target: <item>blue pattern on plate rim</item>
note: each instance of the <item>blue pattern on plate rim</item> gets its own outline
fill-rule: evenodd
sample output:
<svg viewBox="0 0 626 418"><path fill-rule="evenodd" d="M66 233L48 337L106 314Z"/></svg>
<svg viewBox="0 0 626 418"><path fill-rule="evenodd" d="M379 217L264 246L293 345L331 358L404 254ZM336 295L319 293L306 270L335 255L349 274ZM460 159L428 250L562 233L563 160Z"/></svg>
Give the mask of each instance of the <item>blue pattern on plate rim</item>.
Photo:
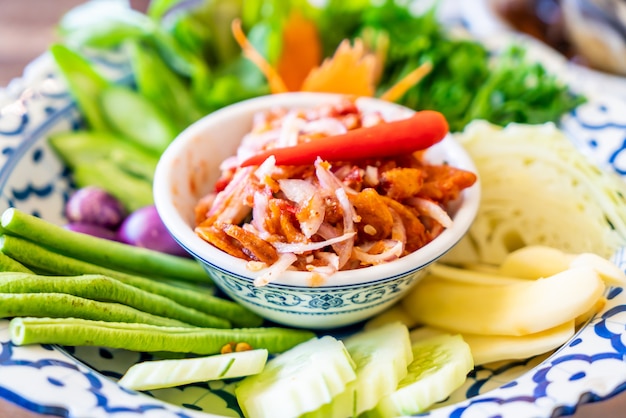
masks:
<svg viewBox="0 0 626 418"><path fill-rule="evenodd" d="M239 416L240 412L233 394L233 382L216 381L142 393L125 390L115 382L132 363L153 358L150 354L94 347L60 347L48 345L15 346L9 341L8 320L0 320L0 396L32 411L59 416L120 417L174 417ZM608 398L626 389L626 292L613 287L607 293L607 304L601 313L597 315L566 344L553 353L521 361L503 362L477 367L470 375L465 385L431 411L421 415L435 418L486 416L512 417L525 416L555 416L571 414L579 404ZM46 135L56 131L76 129L80 124L79 117L62 85L50 70L21 96L11 108L0 114L0 204L2 208L13 206L59 223L63 222L63 205L72 189L72 183L67 170L57 159L45 140ZM562 127L583 151L598 164L608 166L623 176L626 172L626 102L619 99L607 98L585 104L563 119ZM324 306L345 302L345 298L306 302L322 310ZM621 267L626 269L626 251L619 251L613 259ZM121 76L125 69L114 64L109 69ZM277 294L277 305L301 301L286 301ZM356 295L350 302L357 303Z"/></svg>

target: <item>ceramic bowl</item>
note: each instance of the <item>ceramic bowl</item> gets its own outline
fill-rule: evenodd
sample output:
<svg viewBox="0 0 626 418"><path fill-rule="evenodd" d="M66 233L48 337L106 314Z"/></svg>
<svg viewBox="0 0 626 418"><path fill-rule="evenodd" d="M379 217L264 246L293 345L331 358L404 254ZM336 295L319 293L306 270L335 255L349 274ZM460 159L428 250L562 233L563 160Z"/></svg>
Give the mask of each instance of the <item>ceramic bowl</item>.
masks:
<svg viewBox="0 0 626 418"><path fill-rule="evenodd" d="M156 170L154 186L156 207L166 226L177 241L202 264L217 286L233 299L273 322L292 326L321 329L333 328L355 323L376 314L400 299L423 276L424 268L450 250L466 232L476 214L479 201L479 187L478 183L463 192L461 197L449 208L453 215L454 224L429 244L411 254L389 263L348 271L336 272L323 285L311 286L311 272L287 271L267 286L255 287L253 280L262 273L251 271L244 260L228 255L200 238L193 231L194 207L200 198L212 189L219 175L219 165L225 158L234 154L242 138L251 128L252 117L256 112L276 106L306 108L338 101L340 96L329 94L303 93L288 93L261 97L239 103L210 114L187 129L173 142L163 155ZM476 172L473 162L461 146L449 136L429 151L429 159ZM385 114L408 116L412 111L394 104L371 98L361 98L356 104L364 109L379 109Z"/></svg>

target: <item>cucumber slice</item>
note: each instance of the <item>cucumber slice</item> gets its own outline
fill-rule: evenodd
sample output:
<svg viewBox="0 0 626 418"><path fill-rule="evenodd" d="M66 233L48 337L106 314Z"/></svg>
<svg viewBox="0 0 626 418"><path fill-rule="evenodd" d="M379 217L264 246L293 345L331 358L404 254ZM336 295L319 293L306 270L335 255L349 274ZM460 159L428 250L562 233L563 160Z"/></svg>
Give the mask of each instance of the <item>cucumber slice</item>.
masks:
<svg viewBox="0 0 626 418"><path fill-rule="evenodd" d="M256 349L247 351L235 352L204 357L167 360L146 361L131 366L118 382L120 386L130 389L143 391L178 386L191 383L226 379L253 375L261 372L266 364L268 356L268 351L264 349Z"/></svg>
<svg viewBox="0 0 626 418"><path fill-rule="evenodd" d="M422 412L435 403L444 399L464 383L468 373L473 369L473 361L469 346L464 341L460 335L443 334L434 336L414 343L412 347L414 359L408 368L408 375L401 380L396 391L382 399L374 409L365 413L364 417L384 417L412 415Z"/></svg>
<svg viewBox="0 0 626 418"><path fill-rule="evenodd" d="M235 389L236 396L242 411L247 418L269 417L274 418L292 418L317 409L345 390L347 383L355 379L354 364L343 343L331 336L322 336L302 343L268 361L263 371L256 375L244 378Z"/></svg>
<svg viewBox="0 0 626 418"><path fill-rule="evenodd" d="M344 343L356 366L356 379L348 383L345 391L334 398L331 402L312 412L305 414L302 418L336 418L355 417L362 413L375 407L381 398L394 392L400 380L406 376L408 366L413 360L412 348L408 328L403 324L396 322L370 330L357 333L345 339Z"/></svg>

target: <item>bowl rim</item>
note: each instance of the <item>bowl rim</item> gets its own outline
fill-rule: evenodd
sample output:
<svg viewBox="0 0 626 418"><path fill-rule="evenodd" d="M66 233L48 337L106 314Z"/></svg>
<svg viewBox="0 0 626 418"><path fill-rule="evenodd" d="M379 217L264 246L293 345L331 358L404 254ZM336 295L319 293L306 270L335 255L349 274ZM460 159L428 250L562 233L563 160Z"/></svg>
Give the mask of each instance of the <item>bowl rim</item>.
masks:
<svg viewBox="0 0 626 418"><path fill-rule="evenodd" d="M248 262L232 256L207 243L195 234L173 203L173 195L170 181L173 165L189 144L200 135L211 127L232 119L234 114L250 114L255 111L272 107L310 107L337 100L346 95L331 93L299 92L291 92L261 96L239 102L210 113L191 125L176 137L161 156L156 168L153 185L155 206L165 225L175 240L200 262L213 267L218 266L220 271L251 282L265 271L252 271L246 266ZM437 260L454 247L468 231L477 214L480 201L480 178L475 184L461 192L463 202L453 216L453 225L445 230L431 242L412 253L390 262L358 269L335 272L325 283L313 286L311 282L311 273L299 271L286 271L265 286L271 288L275 286L297 288L335 288L339 286L362 284L405 275L409 272L418 270ZM469 153L449 133L436 147L444 148L454 161L454 165L479 174ZM413 109L372 97L360 97L356 99L357 106L381 108L383 112L392 112L404 117L414 113Z"/></svg>

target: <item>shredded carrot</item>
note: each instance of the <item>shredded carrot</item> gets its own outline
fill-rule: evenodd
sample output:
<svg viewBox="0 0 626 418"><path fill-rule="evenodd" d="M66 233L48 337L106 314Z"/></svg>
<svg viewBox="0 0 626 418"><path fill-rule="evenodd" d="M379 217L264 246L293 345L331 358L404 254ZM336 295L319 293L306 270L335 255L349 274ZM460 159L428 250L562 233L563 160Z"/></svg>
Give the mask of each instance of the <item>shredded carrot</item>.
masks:
<svg viewBox="0 0 626 418"><path fill-rule="evenodd" d="M432 69L432 65L430 62L426 62L405 76L380 96L378 97L381 99L392 102L397 100L403 96L409 89L421 81Z"/></svg>
<svg viewBox="0 0 626 418"><path fill-rule="evenodd" d="M296 11L293 11L290 15L283 28L282 37L282 50L276 66L277 70L289 91L297 91L299 90L310 71L318 66L322 59L322 49L318 31L316 25Z"/></svg>
<svg viewBox="0 0 626 418"><path fill-rule="evenodd" d="M364 46L363 40L356 38L352 46L348 38L342 41L332 57L326 59L317 67L321 54L321 46L317 30L314 24L297 13L292 13L283 30L283 49L279 58L276 69L259 53L249 41L243 31L239 19L233 20L231 27L235 39L242 49L244 56L251 60L267 78L272 94L294 91L328 92L358 96L374 97L376 83L380 77L388 44L382 38L375 51L368 51ZM388 101L395 101L402 97L409 89L421 81L432 69L432 63L426 62L408 74L386 91L379 98Z"/></svg>
<svg viewBox="0 0 626 418"><path fill-rule="evenodd" d="M327 59L317 68L313 69L303 83L300 91L329 92L373 97L375 89L374 82L376 64L374 55L366 54L361 39L355 39L353 47L348 40L342 41L332 58Z"/></svg>
<svg viewBox="0 0 626 418"><path fill-rule="evenodd" d="M235 39L242 49L244 56L253 62L265 76L267 79L272 93L283 93L288 91L288 90L284 82L278 73L256 49L254 48L245 35L242 29L240 19L234 19L231 25L232 32Z"/></svg>

